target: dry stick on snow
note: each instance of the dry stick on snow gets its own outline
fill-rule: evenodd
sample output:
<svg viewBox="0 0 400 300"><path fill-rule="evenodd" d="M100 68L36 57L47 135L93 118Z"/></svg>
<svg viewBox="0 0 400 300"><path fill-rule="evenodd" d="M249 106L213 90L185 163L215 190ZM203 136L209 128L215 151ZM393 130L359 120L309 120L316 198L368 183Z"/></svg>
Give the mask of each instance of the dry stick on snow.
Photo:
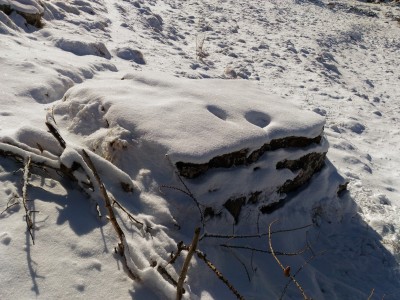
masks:
<svg viewBox="0 0 400 300"><path fill-rule="evenodd" d="M0 216L5 212L14 206L20 203L18 202L20 201L13 202L15 203L10 204L10 202L15 201L13 200L19 198L19 197L15 195L10 199L9 199L6 205L6 207L0 214Z"/></svg>
<svg viewBox="0 0 400 300"><path fill-rule="evenodd" d="M290 279L294 282L301 293L304 299L308 299L307 295L305 294L304 290L294 277L294 276L290 274L290 267L287 267L285 268L276 255L272 246L271 231L272 224L278 221L279 220L273 220L269 225L268 231L269 247L272 255L279 265L284 273L285 276L290 277Z"/></svg>
<svg viewBox="0 0 400 300"><path fill-rule="evenodd" d="M214 273L233 293L237 298L238 299L243 300L244 298L222 274L206 257L206 255L202 252L198 250L197 249L196 253L198 257L206 263L206 264Z"/></svg>
<svg viewBox="0 0 400 300"><path fill-rule="evenodd" d="M321 255L327 251L325 250L318 253L314 254L306 261L301 265L293 275L293 277L297 277L295 276L308 264L314 259L318 256ZM286 291L288 287L292 281L293 280L289 280L282 291L282 293L279 299L282 300Z"/></svg>
<svg viewBox="0 0 400 300"><path fill-rule="evenodd" d="M119 208L126 214L131 221L144 227L144 223L143 223L139 221L135 218L113 197L110 197L112 201L112 206L116 205Z"/></svg>
<svg viewBox="0 0 400 300"><path fill-rule="evenodd" d="M46 122L45 123L48 128L50 132L57 140L63 149L67 148L66 147L66 143L64 139L61 136L59 132L56 127L51 124L52 123Z"/></svg>
<svg viewBox="0 0 400 300"><path fill-rule="evenodd" d="M272 251L268 250L259 249L251 247L246 246L230 245L226 244L222 244L219 246L226 248L238 249L242 249L249 250L257 252L272 254ZM296 252L288 252L274 251L274 254L278 256L296 256L301 254L305 252L309 249L307 245L306 247Z"/></svg>
<svg viewBox="0 0 400 300"><path fill-rule="evenodd" d="M187 274L190 262L191 259L197 248L198 240L199 240L200 228L196 228L194 236L187 255L181 270L179 278L177 284L177 295L176 299L179 300L183 299L182 298L183 292L183 284Z"/></svg>
<svg viewBox="0 0 400 300"><path fill-rule="evenodd" d="M129 251L128 245L127 245L124 233L121 228L116 218L112 207L111 202L106 189L98 173L96 168L87 152L83 148L82 150L83 156L88 166L92 171L97 182L101 193L105 202L105 205L108 211L110 221L114 228L119 238L120 242L118 245L118 251L121 256L126 270L130 278L134 280L140 281L140 277L132 271L128 264L127 258L125 252L126 248Z"/></svg>
<svg viewBox="0 0 400 300"><path fill-rule="evenodd" d="M27 190L29 175L29 170L31 162L31 158L32 157L28 156L25 163L23 178L22 197L23 204L25 211L25 220L27 225L27 229L31 237L33 244L35 244L33 233L34 225L31 216L32 212L33 213L37 211L30 211L27 205Z"/></svg>
<svg viewBox="0 0 400 300"><path fill-rule="evenodd" d="M225 235L208 233L204 233L202 237L199 239L201 240L205 238L212 238L231 239L236 239L255 238L260 238L264 236L268 236L269 233L265 233L250 235ZM295 231L307 228L313 226L313 224L309 224L300 227L285 229L273 231L271 231L271 234L283 233L293 231Z"/></svg>

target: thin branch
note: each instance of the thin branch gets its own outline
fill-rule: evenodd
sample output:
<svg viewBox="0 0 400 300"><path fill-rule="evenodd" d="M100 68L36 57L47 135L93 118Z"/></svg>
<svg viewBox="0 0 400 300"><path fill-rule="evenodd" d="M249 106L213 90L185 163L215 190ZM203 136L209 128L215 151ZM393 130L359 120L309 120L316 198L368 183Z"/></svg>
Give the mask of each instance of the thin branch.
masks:
<svg viewBox="0 0 400 300"><path fill-rule="evenodd" d="M31 162L31 158L29 155L25 162L25 164L23 178L22 196L23 204L25 211L25 220L27 225L27 229L31 237L33 244L35 244L34 238L33 234L34 224L31 217L31 213L34 211L30 211L27 205L27 189L29 177L29 170Z"/></svg>
<svg viewBox="0 0 400 300"><path fill-rule="evenodd" d="M66 147L66 143L64 139L61 136L59 132L56 127L49 122L46 121L45 123L48 128L50 132L57 140L62 148L65 149Z"/></svg>
<svg viewBox="0 0 400 300"><path fill-rule="evenodd" d="M374 287L371 291L371 292L367 300L371 300L374 293Z"/></svg>
<svg viewBox="0 0 400 300"><path fill-rule="evenodd" d="M314 259L319 256L325 253L327 251L325 250L318 253L314 254L306 261L301 265L293 275L293 277L297 277L295 276L308 264ZM293 280L289 280L282 291L282 293L279 299L282 300L287 289L292 281Z"/></svg>
<svg viewBox="0 0 400 300"><path fill-rule="evenodd" d="M246 246L232 245L225 244L221 244L220 246L225 248L242 249L249 250L257 252L272 254L272 251L268 250L260 249ZM308 249L307 245L306 247L296 252L286 252L274 251L274 254L278 256L296 256L302 254L308 250Z"/></svg>
<svg viewBox="0 0 400 300"><path fill-rule="evenodd" d="M285 275L285 276L289 276L291 280L295 283L302 295L304 299L308 299L308 298L300 284L297 281L294 277L294 276L290 274L290 267L287 267L285 268L276 255L272 246L271 231L272 224L278 221L279 220L274 220L269 224L268 233L269 245L271 252L272 255L278 264L281 268Z"/></svg>
<svg viewBox="0 0 400 300"><path fill-rule="evenodd" d="M187 255L181 270L179 278L177 284L177 295L176 299L179 300L183 299L182 298L183 292L183 284L189 267L190 261L192 257L196 250L199 238L200 230L200 228L196 228L194 236Z"/></svg>
<svg viewBox="0 0 400 300"><path fill-rule="evenodd" d="M250 283L251 281L250 275L247 268L245 264L232 249L229 249L234 257L238 260L245 270L247 277L249 281Z"/></svg>
<svg viewBox="0 0 400 300"><path fill-rule="evenodd" d="M169 186L165 185L161 185L160 188L167 188L176 190L181 192L185 194L191 198L195 203L197 207L199 212L203 230L205 226L204 221L204 216L202 211L200 207L200 203L199 202L192 192L190 190L181 177L178 172L175 172L179 180L182 184L184 186L185 190L182 189L178 187Z"/></svg>
<svg viewBox="0 0 400 300"><path fill-rule="evenodd" d="M183 241L180 241L177 245L177 252L174 254L171 253L171 258L169 262L167 263L169 264L173 264L180 255L180 253L183 251L181 250L186 250L188 251L189 249L190 248L183 244Z"/></svg>
<svg viewBox="0 0 400 300"><path fill-rule="evenodd" d="M127 211L114 197L110 197L112 201L112 205L114 206L115 205L123 211L128 217L131 221L135 223L144 227L144 223L139 221L135 218L132 215L132 214Z"/></svg>
<svg viewBox="0 0 400 300"><path fill-rule="evenodd" d="M14 206L18 204L20 203L17 201L11 204L9 203L15 199L18 199L19 197L15 195L13 197L9 199L6 205L6 207L0 214L0 216L5 212Z"/></svg>
<svg viewBox="0 0 400 300"><path fill-rule="evenodd" d="M202 237L199 239L201 240L204 238L212 238L231 239L236 239L255 238L260 238L264 236L268 236L269 235L268 231L267 233L256 234L252 235L225 235L208 233L204 233ZM283 233L288 232L300 230L313 226L313 224L309 224L303 226L294 228L271 231L271 234Z"/></svg>
<svg viewBox="0 0 400 300"><path fill-rule="evenodd" d="M198 250L197 249L196 253L198 257L206 263L206 264L214 273L229 289L229 290L233 292L233 294L238 298L236 299L244 300L244 298L233 286L222 274L206 257L206 255L202 252Z"/></svg>
<svg viewBox="0 0 400 300"><path fill-rule="evenodd" d="M111 202L106 189L98 173L96 168L87 152L83 148L82 150L83 156L88 166L92 171L95 178L98 184L101 193L105 202L105 205L108 211L110 221L114 228L119 238L120 242L118 245L118 251L121 256L124 263L125 268L129 276L134 280L140 281L140 277L132 271L128 265L127 258L125 252L127 249L129 252L129 247L127 244L124 233L121 228L117 220L116 219L115 214L112 207Z"/></svg>

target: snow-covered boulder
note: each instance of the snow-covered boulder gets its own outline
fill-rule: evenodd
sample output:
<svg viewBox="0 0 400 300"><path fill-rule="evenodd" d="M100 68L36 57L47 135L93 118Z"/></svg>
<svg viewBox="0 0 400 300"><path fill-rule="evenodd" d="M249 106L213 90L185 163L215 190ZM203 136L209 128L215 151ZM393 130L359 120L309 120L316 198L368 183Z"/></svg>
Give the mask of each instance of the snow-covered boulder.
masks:
<svg viewBox="0 0 400 300"><path fill-rule="evenodd" d="M18 14L25 18L27 23L36 27L42 27L41 19L44 13L44 9L40 3L36 0L0 0L0 10L4 12L8 15L15 11Z"/></svg>
<svg viewBox="0 0 400 300"><path fill-rule="evenodd" d="M304 111L285 103L277 97L266 94L254 84L245 81L209 80L196 80L168 77L163 74L139 72L121 77L92 80L70 89L66 94L63 102L55 107L55 113L62 116L62 123L71 133L82 139L92 150L109 159L134 178L143 169L150 170L152 178L159 184L180 185L174 171L182 177L203 208L205 216L215 216L226 210L238 223L242 211L245 207L257 213L267 213L279 203L286 193L303 185L323 166L328 144L322 135L325 119L314 112Z"/></svg>

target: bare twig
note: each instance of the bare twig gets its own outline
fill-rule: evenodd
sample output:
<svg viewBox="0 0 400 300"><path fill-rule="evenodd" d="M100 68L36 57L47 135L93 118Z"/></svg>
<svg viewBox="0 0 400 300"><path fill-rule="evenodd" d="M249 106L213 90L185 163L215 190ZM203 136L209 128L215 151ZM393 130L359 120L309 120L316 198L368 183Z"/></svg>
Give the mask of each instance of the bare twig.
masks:
<svg viewBox="0 0 400 300"><path fill-rule="evenodd" d="M64 139L61 136L59 132L56 127L49 122L46 121L45 123L48 128L50 132L57 140L62 148L65 149L66 147L66 143Z"/></svg>
<svg viewBox="0 0 400 300"><path fill-rule="evenodd" d="M179 278L177 284L177 295L176 299L179 300L183 299L182 298L183 290L183 284L189 267L190 261L192 257L196 250L199 238L200 230L200 228L196 228L194 236L187 255L181 270Z"/></svg>
<svg viewBox="0 0 400 300"><path fill-rule="evenodd" d="M18 204L20 203L18 201L14 202L11 205L10 202L11 202L15 199L16 199L20 198L16 195L13 196L13 197L9 199L6 205L6 207L0 214L0 216L5 212L14 206Z"/></svg>
<svg viewBox="0 0 400 300"><path fill-rule="evenodd" d="M293 277L297 277L295 276L308 264L314 259L318 256L321 255L326 252L325 250L318 253L314 254L306 261L301 265L293 275ZM292 281L293 280L289 280L282 291L281 295L279 299L282 300L287 289Z"/></svg>
<svg viewBox="0 0 400 300"><path fill-rule="evenodd" d="M169 264L173 264L180 255L180 253L183 251L181 250L186 250L188 251L189 249L190 248L183 244L183 241L180 241L177 245L177 252L175 254L171 254L171 258L169 262L167 263Z"/></svg>
<svg viewBox="0 0 400 300"><path fill-rule="evenodd" d="M268 236L269 235L268 231L267 233L256 234L250 235L225 235L208 233L204 233L202 237L199 239L201 240L204 238L212 238L231 239L237 239L256 238L260 238L264 236ZM283 233L287 232L300 230L313 226L313 224L308 224L303 226L294 228L285 229L273 231L271 231L271 234Z"/></svg>
<svg viewBox="0 0 400 300"><path fill-rule="evenodd" d="M251 281L250 275L247 268L245 264L238 256L230 247L229 249L234 257L238 260L243 267L246 273L247 277L249 281L250 283Z"/></svg>
<svg viewBox="0 0 400 300"><path fill-rule="evenodd" d="M290 274L290 267L287 267L285 268L276 255L272 246L271 231L271 225L279 220L273 220L269 225L268 233L269 245L271 252L272 255L278 264L281 268L285 275L285 276L289 276L292 281L294 282L301 293L304 299L308 299L307 295L305 294L304 290L294 277L294 276Z"/></svg>
<svg viewBox="0 0 400 300"><path fill-rule="evenodd" d="M32 220L31 215L34 211L30 211L27 205L27 189L29 177L29 171L31 162L31 158L29 155L25 163L23 179L22 196L23 204L25 211L25 220L27 225L27 229L31 237L33 244L35 244L34 238L33 234L34 224Z"/></svg>
<svg viewBox="0 0 400 300"><path fill-rule="evenodd" d="M132 271L128 264L127 259L125 252L126 250L129 251L129 249L125 237L124 233L121 228L117 220L116 219L115 214L112 207L111 202L106 189L98 173L96 168L87 152L83 148L82 150L83 156L88 166L92 171L97 182L101 193L105 202L105 205L108 211L110 221L114 228L119 238L120 242L118 245L118 251L121 256L124 263L124 266L129 276L134 280L140 281L140 277Z"/></svg>
<svg viewBox="0 0 400 300"><path fill-rule="evenodd" d="M367 299L367 300L371 300L374 293L374 287L371 291L371 292L368 298Z"/></svg>
<svg viewBox="0 0 400 300"><path fill-rule="evenodd" d="M204 216L202 211L200 207L200 204L197 199L194 195L190 190L181 177L177 171L176 174L178 178L184 187L185 189L184 191L183 189L176 187L164 185L161 185L160 188L167 188L177 190L185 194L191 198L195 203L197 207L199 212L203 230L205 226L204 221Z"/></svg>
<svg viewBox="0 0 400 300"><path fill-rule="evenodd" d="M144 227L144 223L139 221L135 218L132 215L132 214L127 211L114 197L110 197L112 201L112 205L114 206L115 205L123 211L128 217L131 221L139 225L141 225L141 227Z"/></svg>
<svg viewBox="0 0 400 300"><path fill-rule="evenodd" d="M233 293L237 298L237 299L244 300L244 298L233 286L222 274L206 257L206 255L202 252L198 250L197 249L196 253L198 257L206 263L206 264L214 273Z"/></svg>
<svg viewBox="0 0 400 300"><path fill-rule="evenodd" d="M225 244L221 244L220 246L225 248L242 249L249 250L257 252L272 254L272 251L268 250L260 249L246 246L232 245ZM301 254L308 250L308 249L307 245L306 247L296 252L286 252L274 251L274 254L278 256L296 256Z"/></svg>

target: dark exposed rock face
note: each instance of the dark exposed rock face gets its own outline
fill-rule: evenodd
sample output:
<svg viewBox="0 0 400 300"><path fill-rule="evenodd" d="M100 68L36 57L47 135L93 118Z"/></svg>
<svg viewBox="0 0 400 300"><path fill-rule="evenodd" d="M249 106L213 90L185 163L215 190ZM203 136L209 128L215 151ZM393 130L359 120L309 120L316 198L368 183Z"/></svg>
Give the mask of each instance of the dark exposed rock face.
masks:
<svg viewBox="0 0 400 300"><path fill-rule="evenodd" d="M297 160L285 160L277 164L276 169L282 169L287 168L294 172L295 171L300 171L299 175L292 180L286 181L283 186L279 188L278 193L287 193L292 191L298 188L303 185L311 178L313 174L319 171L323 166L326 155L326 153L311 153L304 156Z"/></svg>
<svg viewBox="0 0 400 300"><path fill-rule="evenodd" d="M301 148L306 147L314 143L319 144L322 138L322 134L314 138L298 137L293 136L279 139L271 140L271 142L263 145L262 147L249 154L249 149L244 149L232 153L226 154L212 158L208 163L200 164L177 162L176 166L181 176L192 179L197 177L214 168L229 168L233 166L245 165L249 165L257 161L265 152L285 148L293 148L291 147Z"/></svg>
<svg viewBox="0 0 400 300"><path fill-rule="evenodd" d="M315 173L319 171L323 167L326 153L310 153L296 160L285 160L278 163L276 167L278 169L288 168L292 171L300 171L298 175L292 180L288 180L278 189L278 193L287 193L293 191L307 183ZM262 191L256 191L247 196L242 196L238 198L232 198L225 202L224 206L234 218L234 219L237 224L239 220L239 216L243 206L249 204L257 204L259 199L263 195ZM269 205L263 206L259 209L263 213L270 213L283 206L286 200L282 199L281 201L273 203Z"/></svg>
<svg viewBox="0 0 400 300"><path fill-rule="evenodd" d="M292 136L273 140L254 151L250 153L249 149L244 149L212 158L208 163L199 164L180 162L175 164L181 176L191 179L198 177L211 169L218 168L229 168L235 166L246 165L250 165L258 161L264 153L280 149L291 148L303 149L313 144L320 144L322 139L322 134L314 138L298 137ZM287 169L298 174L293 180L288 180L281 185L277 187L276 192L280 194L285 194L294 191L308 182L314 174L323 167L326 155L326 152L312 152L294 160L282 160L276 164L276 170ZM265 199L271 191L260 190L251 192L251 193L230 198L222 205L233 217L237 224L240 219L240 214L244 206L249 205L258 205L261 213L270 213L284 205L287 200L285 199L266 205L262 205L261 199ZM211 207L207 207L205 212L209 217L217 216ZM268 182L265 182L265 188L268 188Z"/></svg>
<svg viewBox="0 0 400 300"><path fill-rule="evenodd" d="M43 27L42 18L43 14L40 13L32 14L21 11L16 10L14 9L9 5L0 5L0 10L4 12L5 14L9 15L13 12L15 11L15 12L23 17L25 17L24 18L28 24L32 25L38 28L42 28Z"/></svg>

